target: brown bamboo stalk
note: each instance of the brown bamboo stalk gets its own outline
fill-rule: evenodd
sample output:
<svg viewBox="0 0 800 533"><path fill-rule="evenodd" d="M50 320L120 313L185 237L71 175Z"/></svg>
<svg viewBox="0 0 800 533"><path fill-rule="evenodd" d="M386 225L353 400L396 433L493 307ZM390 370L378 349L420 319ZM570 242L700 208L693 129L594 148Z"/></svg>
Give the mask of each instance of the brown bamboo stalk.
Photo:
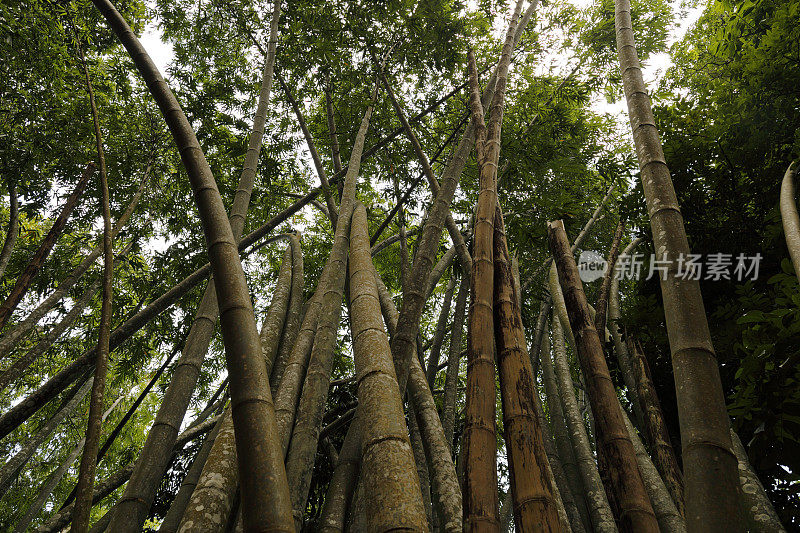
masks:
<svg viewBox="0 0 800 533"><path fill-rule="evenodd" d="M291 244L285 249L280 266L277 281L272 293L272 300L261 327L260 336L262 352L266 365L268 375L272 375L273 367L275 363L279 347L279 342L284 326L289 305L292 276L292 257Z"/></svg>
<svg viewBox="0 0 800 533"><path fill-rule="evenodd" d="M595 328L599 331L603 331L606 326L606 319L608 308L609 294L611 281L614 276L614 269L619 253L619 248L622 235L624 228L624 220L620 219L616 229L606 263L606 268L598 294L598 298L595 306L596 310L595 319Z"/></svg>
<svg viewBox="0 0 800 533"><path fill-rule="evenodd" d="M681 516L685 516L684 505L684 490L683 475L678 464L677 457L674 451L661 407L651 376L649 364L640 345L634 342L633 337L629 335L626 344L628 353L632 355L633 368L637 386L637 397L639 401L641 411L644 415L644 424L645 434L656 466Z"/></svg>
<svg viewBox="0 0 800 533"><path fill-rule="evenodd" d="M462 273L456 303L451 331L444 390L444 397L442 413L442 424L446 442L452 449L455 420L455 410L457 398L457 390L459 379L459 371L461 356L461 349L467 300L469 292L470 277L468 273Z"/></svg>
<svg viewBox="0 0 800 533"><path fill-rule="evenodd" d="M508 251L502 214L498 206L495 211L493 243L494 283L494 334L496 343L505 438L514 508L514 523L522 531L562 531L551 484L547 474L547 458L539 419L535 407L535 384L530 357L527 351L518 300Z"/></svg>
<svg viewBox="0 0 800 533"><path fill-rule="evenodd" d="M303 297L304 285L304 265L299 233L289 235L291 251L291 265L292 279L289 297L289 305L280 341L276 362L273 368L270 384L274 391L281 381L291 357L292 351L300 329L304 301Z"/></svg>
<svg viewBox="0 0 800 533"><path fill-rule="evenodd" d="M634 449L624 424L623 417L606 363L601 342L594 325L562 221L548 223L548 240L558 272L572 330L575 337L578 356L585 380L597 429L598 447L602 447L609 464L612 485L620 506L620 525L623 530L641 532L651 531L658 532L658 524L638 469Z"/></svg>

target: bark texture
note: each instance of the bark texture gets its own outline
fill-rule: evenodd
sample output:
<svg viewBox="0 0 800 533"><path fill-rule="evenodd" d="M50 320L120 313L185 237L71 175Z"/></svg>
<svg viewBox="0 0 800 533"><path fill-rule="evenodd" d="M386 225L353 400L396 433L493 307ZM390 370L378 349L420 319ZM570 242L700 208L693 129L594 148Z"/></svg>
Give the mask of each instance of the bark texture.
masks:
<svg viewBox="0 0 800 533"><path fill-rule="evenodd" d="M583 493L588 507L592 528L598 532L617 532L613 514L609 505L591 448L581 412L578 406L569 364L567 360L563 326L555 309L552 324L554 350L553 354L555 374L559 385L559 392L573 449L582 481ZM560 305L558 299L554 296L554 306ZM555 292L551 284L551 294Z"/></svg>
<svg viewBox="0 0 800 533"><path fill-rule="evenodd" d="M535 404L537 395L530 357L527 351L518 300L508 251L502 214L498 206L495 211L493 244L494 256L494 334L497 345L497 355L504 424L504 433L508 459L513 500L515 525L522 531L561 531L553 487L547 473L547 458L542 435L541 420L537 415Z"/></svg>
<svg viewBox="0 0 800 533"><path fill-rule="evenodd" d="M678 278L676 274L678 256L690 253L682 216L664 155L639 63L632 26L630 0L615 0L615 22L619 62L653 238L656 255L669 261L671 265L666 276L660 281L672 358L682 442L682 452L686 491L685 497L687 525L691 531L740 531L743 525L737 514L738 488L737 462L730 439L728 418L719 370L711 338L698 281Z"/></svg>
<svg viewBox="0 0 800 533"><path fill-rule="evenodd" d="M601 342L590 313L574 259L570 251L569 242L562 222L548 223L548 241L558 272L570 323L576 342L576 350L588 393L597 430L597 447L601 448L608 462L611 483L620 509L620 527L625 531L658 532L658 524L638 469L634 449L624 424L623 416L606 363Z"/></svg>
<svg viewBox="0 0 800 533"><path fill-rule="evenodd" d="M388 339L382 323L380 305L369 249L366 212L362 204L358 204L353 214L350 242L350 292L351 326L360 413L371 422L362 428L361 449L362 459L361 474L364 485L365 503L368 509L367 526L369 531L384 532L401 530L414 531L428 531L428 526L407 429Z"/></svg>
<svg viewBox="0 0 800 533"><path fill-rule="evenodd" d="M731 438L738 462L741 490L741 504L747 523L748 530L766 533L785 533L785 529L775 511L758 477L752 468L746 451L737 434L731 429Z"/></svg>
<svg viewBox="0 0 800 533"><path fill-rule="evenodd" d="M788 168L782 180L780 195L780 209L786 244L795 270L796 275L800 281L800 218L798 214L795 196L795 181L797 172L794 161ZM2 270L0 270L0 275L2 275Z"/></svg>
<svg viewBox="0 0 800 533"><path fill-rule="evenodd" d="M680 514L684 516L684 490L683 475L678 464L677 457L673 449L670 437L656 391L651 377L649 365L640 345L636 344L629 336L627 346L629 354L633 355L632 362L638 389L637 394L640 404L640 408L644 416L644 425L645 433L656 466Z"/></svg>

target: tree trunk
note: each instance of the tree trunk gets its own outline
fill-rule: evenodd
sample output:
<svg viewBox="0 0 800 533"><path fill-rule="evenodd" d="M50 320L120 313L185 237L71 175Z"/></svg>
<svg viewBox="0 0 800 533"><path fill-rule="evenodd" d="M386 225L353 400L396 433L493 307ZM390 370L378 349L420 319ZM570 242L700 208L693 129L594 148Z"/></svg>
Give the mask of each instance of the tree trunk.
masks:
<svg viewBox="0 0 800 533"><path fill-rule="evenodd" d="M303 513L307 499L325 403L328 393L334 348L338 335L347 266L347 249L352 214L355 202L356 185L365 138L373 109L373 102L370 102L364 115L355 140L345 180L333 247L320 278L320 285L326 289L321 297L320 315L300 400L286 458L286 470L292 480L291 495L295 526L299 531L303 521ZM376 90L372 96L374 102Z"/></svg>
<svg viewBox="0 0 800 533"><path fill-rule="evenodd" d="M398 388L388 339L382 325L379 299L369 251L366 212L362 204L358 204L353 214L350 242L350 290L352 335L360 414L371 422L363 427L361 443L362 459L361 473L364 484L365 503L368 509L367 526L369 531L384 532L399 530L428 531L425 511L414 466L414 457L408 437L402 403Z"/></svg>
<svg viewBox="0 0 800 533"><path fill-rule="evenodd" d="M470 273L462 270L459 291L457 296L451 333L444 389L444 396L442 414L442 425L446 441L452 450L459 377L459 371L462 347L463 329L467 299L469 295L470 283Z"/></svg>
<svg viewBox="0 0 800 533"><path fill-rule="evenodd" d="M272 389L276 390L284 374L292 353L298 334L303 317L304 271L304 265L299 234L289 234L292 257L292 278L288 310L281 337L276 362L272 370L271 385Z"/></svg>
<svg viewBox="0 0 800 533"><path fill-rule="evenodd" d="M436 376L439 365L439 360L444 339L447 329L447 325L449 318L450 309L455 288L455 277L452 273L446 288L442 306L439 316L426 369L426 378L432 390L433 389Z"/></svg>
<svg viewBox="0 0 800 533"><path fill-rule="evenodd" d="M738 490L737 462L730 439L728 416L718 368L698 281L676 277L676 262L682 253L685 258L690 251L682 217L661 145L642 75L636 50L628 0L615 0L615 21L619 62L650 221L656 252L671 262L669 270L661 285L667 329L671 349L681 431L686 490L685 496L687 525L691 531L739 531L743 528L737 512Z"/></svg>
<svg viewBox="0 0 800 533"><path fill-rule="evenodd" d="M604 274L598 294L599 295L596 304L596 312L594 320L596 331L601 332L605 331L611 279L614 278L615 266L619 253L619 248L622 235L624 228L624 222L621 218L616 228L609 253Z"/></svg>
<svg viewBox="0 0 800 533"><path fill-rule="evenodd" d="M80 464L72 529L78 533L88 533L91 506L92 489L95 479L96 464L103 418L103 404L110 351L110 338L112 314L113 288L113 272L114 262L112 228L108 182L101 129L90 76L79 37L76 34L77 46L84 73L94 126L95 140L99 166L103 228L103 267L102 299L95 364L95 371L89 405L86 439Z"/></svg>
<svg viewBox="0 0 800 533"><path fill-rule="evenodd" d="M493 238L495 210L498 199L496 186L497 168L500 152L500 138L508 71L514 42L514 35L522 5L520 0L514 10L497 67L497 81L489 112L489 125L484 127L484 110L481 102L474 56L470 53L469 61L471 94L470 101L480 173L478 198L474 229L474 246L472 276L472 299L468 320L468 364L465 425L462 448L465 463L464 480L464 518L466 529L497 531L499 526L498 519L495 424L495 397L493 296L494 292Z"/></svg>
<svg viewBox="0 0 800 533"><path fill-rule="evenodd" d="M780 209L782 222L786 244L794 267L796 275L800 281L800 218L798 214L795 196L795 180L797 172L793 161L789 166L782 180L780 195ZM0 267L0 276L2 276L2 270Z"/></svg>
<svg viewBox="0 0 800 533"><path fill-rule="evenodd" d="M85 256L79 265L59 283L56 289L44 300L23 320L9 328L0 339L0 354L8 354L24 336L61 300L103 253L103 246L96 246L93 250ZM116 237L129 220L148 184L152 162L152 157L147 166L138 190L131 199L126 208L114 225L112 232L112 241Z"/></svg>
<svg viewBox="0 0 800 533"><path fill-rule="evenodd" d="M621 318L619 288L619 279L615 274L611 279L608 310L609 316L609 327L618 364L626 390L626 395L633 408L634 420L639 428L644 426L644 416L639 403L636 380L634 374L631 359L621 333ZM629 256L635 248L641 242L642 238L636 238L621 252L620 257Z"/></svg>
<svg viewBox="0 0 800 533"><path fill-rule="evenodd" d="M562 402L559 397L559 392L550 352L550 343L546 333L542 338L542 349L540 357L543 381L556 449L563 468L567 486L574 499L579 518L586 528L590 527L592 523L589 516L584 496L583 485L573 449L567 429Z"/></svg>
<svg viewBox="0 0 800 533"><path fill-rule="evenodd" d="M9 200L9 221L6 234L0 254L0 279L2 279L14 248L19 232L19 204L16 189L16 184L13 180L9 180L8 184Z"/></svg>
<svg viewBox="0 0 800 533"><path fill-rule="evenodd" d="M594 325L562 222L548 223L548 240L558 272L571 326L576 342L577 353L585 380L597 430L598 444L608 461L612 486L620 507L620 522L622 530L641 532L658 530L658 525L637 466L634 449L624 424L623 417L606 363L598 333Z"/></svg>
<svg viewBox="0 0 800 533"><path fill-rule="evenodd" d="M172 133L188 173L198 206L216 282L214 286L219 304L219 314L230 379L232 415L240 437L237 441L245 525L249 528L271 528L277 531L292 531L288 485L281 459L274 409L248 289L236 245L242 230L260 148L274 57L266 62L258 108L244 169L232 208L230 224L226 222L226 213L210 168L188 120L157 69L125 21L108 0L93 1L127 49L157 102ZM111 522L114 531L138 531L146 516L154 491L166 465L163 454L153 457L143 451L142 458L159 460L153 469L140 460L142 475L134 478L138 483L130 483ZM163 424L155 426L166 430L168 443L179 424L194 385L184 388L188 393L185 402L176 401L165 408L180 415L170 427ZM274 49L279 5L275 5L271 28L270 50ZM189 381L196 383L197 369L191 369Z"/></svg>
<svg viewBox="0 0 800 533"><path fill-rule="evenodd" d="M509 468L514 510L514 522L521 531L561 531L553 488L547 475L547 457L545 452L540 420L535 410L535 379L526 345L521 316L506 240L502 214L498 206L495 211L493 243L494 265L494 334L497 345L500 387L503 410L504 431Z"/></svg>
<svg viewBox="0 0 800 533"><path fill-rule="evenodd" d="M67 222L83 193L95 169L94 163L88 163L72 193L68 197L59 215L22 272L16 280L14 285L4 302L0 306L0 331L4 328L19 303L27 292L31 283L61 235Z"/></svg>
<svg viewBox="0 0 800 533"><path fill-rule="evenodd" d="M291 245L286 247L279 269L278 277L272 293L272 299L261 328L260 335L262 353L266 364L267 374L271 376L279 348L279 342L283 331L289 305L292 277L292 254Z"/></svg>
<svg viewBox="0 0 800 533"><path fill-rule="evenodd" d="M218 432L193 492L187 504L178 528L182 533L195 532L224 532L230 517L239 481L239 473L237 467L237 446L234 431L234 425L230 407L225 410Z"/></svg>
<svg viewBox="0 0 800 533"><path fill-rule="evenodd" d="M176 533L190 501L193 495L217 437L223 425L225 419L224 417L215 424L214 428L205 439L200 449L193 459L191 466L187 472L159 528L158 533Z"/></svg>
<svg viewBox="0 0 800 533"><path fill-rule="evenodd" d="M617 531L613 515L606 497L579 407L575 395L571 371L567 360L562 323L557 315L557 311L554 307L552 326L554 351L553 356L555 373L559 386L559 393L578 469L582 480L583 490L577 494L584 494L588 506L592 528L597 532L612 533ZM559 306L559 299L554 295L554 306ZM557 286L553 287L551 283L551 294L555 294Z"/></svg>
<svg viewBox="0 0 800 533"><path fill-rule="evenodd" d="M655 512L662 533L686 533L686 524L670 495L664 482L652 462L627 415L623 409L624 420L636 453L639 468Z"/></svg>
<svg viewBox="0 0 800 533"><path fill-rule="evenodd" d="M684 516L684 489L683 478L664 418L663 414L650 373L649 365L640 346L636 345L631 337L628 337L627 347L628 353L633 355L633 367L638 388L637 393L640 404L640 408L644 415L644 423L645 433L652 452L655 464L679 512Z"/></svg>

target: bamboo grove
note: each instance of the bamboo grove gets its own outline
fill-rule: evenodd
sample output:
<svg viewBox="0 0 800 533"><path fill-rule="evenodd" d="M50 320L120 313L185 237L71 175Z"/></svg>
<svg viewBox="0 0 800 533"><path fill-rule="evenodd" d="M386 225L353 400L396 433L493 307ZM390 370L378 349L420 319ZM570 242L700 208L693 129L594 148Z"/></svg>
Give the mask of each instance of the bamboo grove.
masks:
<svg viewBox="0 0 800 533"><path fill-rule="evenodd" d="M289 2L43 1L0 5L3 55L1 178L4 197L0 284L0 530L19 532L387 532L391 531L776 532L797 528L798 384L800 225L795 196L797 141L790 111L799 109L790 80L800 69L798 2L711 2L670 53L674 63L657 88L641 65L666 50L676 8L666 1L606 0L582 7L569 2ZM763 253L762 276L743 283L684 275L684 258L718 251ZM625 100L625 126L596 109L603 97ZM584 279L582 252L595 249L605 261L593 280ZM648 280L624 278L622 269L646 250ZM172 53L167 72L152 43L156 25ZM759 113L778 117L762 143L755 141ZM749 234L758 216L765 222L758 239ZM741 124L753 127L736 142L730 138ZM787 76L756 76L773 67Z"/></svg>

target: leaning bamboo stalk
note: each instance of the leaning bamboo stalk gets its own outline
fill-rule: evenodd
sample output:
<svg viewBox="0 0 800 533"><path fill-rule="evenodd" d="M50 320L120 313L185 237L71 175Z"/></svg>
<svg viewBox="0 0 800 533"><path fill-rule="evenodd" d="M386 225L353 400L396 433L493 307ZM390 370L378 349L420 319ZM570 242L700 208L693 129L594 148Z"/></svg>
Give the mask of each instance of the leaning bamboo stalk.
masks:
<svg viewBox="0 0 800 533"><path fill-rule="evenodd" d="M797 172L795 163L793 161L789 166L782 180L780 195L780 210L785 239L794 268L797 277L800 281L800 216L799 218L795 197L795 181Z"/></svg>
<svg viewBox="0 0 800 533"><path fill-rule="evenodd" d="M591 526L595 531L611 533L617 531L614 518L593 455L581 412L578 406L569 364L567 360L564 333L565 329L554 307L552 324L553 342L553 357L554 369L560 392L557 397L547 399L556 401L560 398L573 450L582 482L583 490L577 493L584 495L591 521ZM559 301L554 298L554 305L558 307ZM551 293L555 292L551 284Z"/></svg>
<svg viewBox="0 0 800 533"><path fill-rule="evenodd" d="M229 520L239 480L237 466L237 449L230 407L225 410L212 446L197 483L186 506L178 528L183 533L224 532Z"/></svg>
<svg viewBox="0 0 800 533"><path fill-rule="evenodd" d="M536 398L535 379L525 340L520 311L507 245L502 214L498 205L495 210L493 243L494 281L494 335L497 346L497 356L503 414L505 440L508 459L512 493L515 525L523 531L561 531L553 485L547 475L547 458L542 435L541 420L537 415L535 407Z"/></svg>
<svg viewBox="0 0 800 533"><path fill-rule="evenodd" d="M514 35L523 2L519 0L512 15L496 71L496 84L489 111L489 124L484 126L484 109L479 97L480 92L474 55L469 53L470 105L475 132L476 148L480 171L479 188L474 228L474 243L472 273L472 299L468 319L468 365L465 422L462 449L465 464L464 477L464 521L467 528L484 528L495 531L499 525L498 520L497 481L495 447L495 397L493 292L494 288L493 241L495 210L497 203L497 167L499 159L501 130L509 65L514 44Z"/></svg>
<svg viewBox="0 0 800 533"><path fill-rule="evenodd" d="M4 328L15 309L27 292L33 280L59 238L69 218L77 204L95 170L95 163L88 163L72 192L68 197L59 215L22 272L15 281L14 285L6 298L0 306L0 329Z"/></svg>
<svg viewBox="0 0 800 533"><path fill-rule="evenodd" d="M658 531L658 525L637 466L634 449L624 425L623 417L606 363L601 342L590 313L574 259L570 251L569 243L562 221L548 223L548 240L563 292L571 328L575 336L577 352L597 428L598 448L602 447L612 473L611 483L620 508L620 525L623 530L641 532Z"/></svg>
<svg viewBox="0 0 800 533"><path fill-rule="evenodd" d="M93 378L89 378L64 404L38 431L29 437L20 450L0 468L0 496L5 494L19 475L24 467L39 447L61 423L69 415L73 413L92 388Z"/></svg>
<svg viewBox="0 0 800 533"><path fill-rule="evenodd" d="M678 464L677 457L673 449L661 406L651 376L649 365L640 345L635 344L632 337L628 337L627 342L628 353L634 355L632 360L637 386L637 395L644 418L644 426L645 432L655 464L680 514L684 517L684 490L683 475Z"/></svg>
<svg viewBox="0 0 800 533"><path fill-rule="evenodd" d="M7 330L0 339L0 354L4 354L12 350L21 339L61 300L103 253L103 248L97 245L90 253L86 255L78 266L74 269L62 280L58 284L57 288L30 312L27 317ZM130 219L144 192L148 183L152 166L152 157L148 162L138 189L129 202L126 208L114 224L112 232L112 239L116 238Z"/></svg>
<svg viewBox="0 0 800 533"><path fill-rule="evenodd" d="M16 188L16 182L10 179L8 183L9 203L9 220L2 248L0 251L0 279L2 279L11 256L19 233L19 203Z"/></svg>
<svg viewBox="0 0 800 533"><path fill-rule="evenodd" d="M669 272L660 280L668 336L670 343L682 440L682 452L686 492L686 516L689 529L700 531L739 531L742 523L737 517L738 485L737 459L733 451L729 431L729 420L717 362L698 280L678 278L679 257L688 257L690 250L682 216L659 137L639 62L631 20L630 0L615 0L615 23L620 69L650 222L656 255L670 262Z"/></svg>
<svg viewBox="0 0 800 533"><path fill-rule="evenodd" d="M361 449L362 459L361 472L367 506L370 510L367 520L368 530L378 532L401 530L416 531L428 531L427 521L414 465L414 457L408 437L402 403L396 379L388 338L382 324L380 306L372 263L369 253L366 212L362 204L358 204L353 214L350 242L350 294L351 324L360 414L371 422L362 429Z"/></svg>
<svg viewBox="0 0 800 533"><path fill-rule="evenodd" d="M333 248L321 274L321 280L330 278L330 285L325 285L321 300L320 316L298 407L296 419L286 456L286 469L293 481L290 487L294 521L298 531L302 524L304 511L309 489L324 407L328 392L333 360L334 346L338 335L345 281L351 218L355 203L356 186L365 139L373 109L377 84L360 124L353 147L344 184L338 222L335 231Z"/></svg>
<svg viewBox="0 0 800 533"><path fill-rule="evenodd" d="M292 531L288 487L280 453L274 410L250 297L237 248L250 198L262 133L258 132L251 136L246 163L253 161L252 169L246 165L241 180L246 184L238 190L234 201L230 223L226 222L227 216L210 167L189 122L160 73L126 22L109 0L93 0L96 5L129 53L160 108L177 144L194 192L216 281L214 285L231 386L231 401L234 424L240 437L237 441L245 523L247 527ZM143 465L140 469L142 483L129 483L128 489L135 489L125 496L111 521L111 529L137 531L144 520L158 480L163 472L163 461L156 470ZM265 66L259 108L265 112L275 55ZM272 28L277 35L277 21L273 20ZM278 6L273 9L273 19L277 18ZM270 47L277 40L271 38Z"/></svg>
<svg viewBox="0 0 800 533"><path fill-rule="evenodd" d="M279 347L279 340L283 330L289 305L292 276L292 257L291 246L287 246L285 250L280 264L278 276L275 286L272 292L272 299L261 328L260 335L262 354L265 361L268 375L272 374L273 366L276 360Z"/></svg>
<svg viewBox="0 0 800 533"><path fill-rule="evenodd" d="M101 197L101 210L103 222L103 254L102 299L98 332L97 352L94 364L95 372L90 398L85 444L79 470L72 529L78 533L88 533L91 506L92 488L94 484L101 430L103 419L103 404L110 351L110 338L112 314L114 256L109 187L100 122L89 71L80 42L80 38L76 36L78 50L85 77L87 93L89 98L94 129L99 168Z"/></svg>
<svg viewBox="0 0 800 533"><path fill-rule="evenodd" d="M608 305L611 280L614 278L614 269L619 253L619 248L622 235L624 228L624 220L620 219L616 228L612 243L606 263L606 267L598 294L599 295L596 304L596 314L594 320L596 329L601 332L606 326L606 319L608 312Z"/></svg>
<svg viewBox="0 0 800 533"><path fill-rule="evenodd" d="M457 398L463 330L467 300L469 293L469 272L462 272L456 303L450 337L450 341L444 387L444 397L442 413L442 423L445 440L452 449L453 446L453 437L455 422L455 410Z"/></svg>
<svg viewBox="0 0 800 533"><path fill-rule="evenodd" d="M323 509L317 525L319 533L341 533L345 527L350 503L359 475L361 456L360 451L361 423L358 413L356 413L342 445L336 465L325 498Z"/></svg>
<svg viewBox="0 0 800 533"><path fill-rule="evenodd" d="M431 388L433 389L444 339L446 334L448 321L455 288L455 277L452 273L447 285L442 306L437 323L429 356L426 371L426 377Z"/></svg>
<svg viewBox="0 0 800 533"><path fill-rule="evenodd" d="M291 265L292 279L289 297L289 305L279 345L276 361L273 367L270 383L273 390L277 389L281 381L291 357L294 345L297 338L303 317L304 265L299 233L289 235L291 251ZM278 406L276 401L276 417Z"/></svg>
<svg viewBox="0 0 800 533"><path fill-rule="evenodd" d="M408 385L408 391L422 435L431 478L435 506L439 514L438 518L440 529L449 533L454 533L462 530L462 494L450 452L451 442L446 440L445 435L432 394L418 359L414 353ZM389 293L376 271L374 271L382 310L390 337L397 333L399 314ZM397 355L393 353L396 368L400 365Z"/></svg>
<svg viewBox="0 0 800 533"><path fill-rule="evenodd" d="M588 528L591 523L584 496L583 485L573 449L567 429L567 425L561 399L550 353L550 343L548 337L546 333L542 337L542 349L540 353L540 359L542 371L542 379L545 391L555 445L557 453L562 465L568 489L574 498L579 520Z"/></svg>

